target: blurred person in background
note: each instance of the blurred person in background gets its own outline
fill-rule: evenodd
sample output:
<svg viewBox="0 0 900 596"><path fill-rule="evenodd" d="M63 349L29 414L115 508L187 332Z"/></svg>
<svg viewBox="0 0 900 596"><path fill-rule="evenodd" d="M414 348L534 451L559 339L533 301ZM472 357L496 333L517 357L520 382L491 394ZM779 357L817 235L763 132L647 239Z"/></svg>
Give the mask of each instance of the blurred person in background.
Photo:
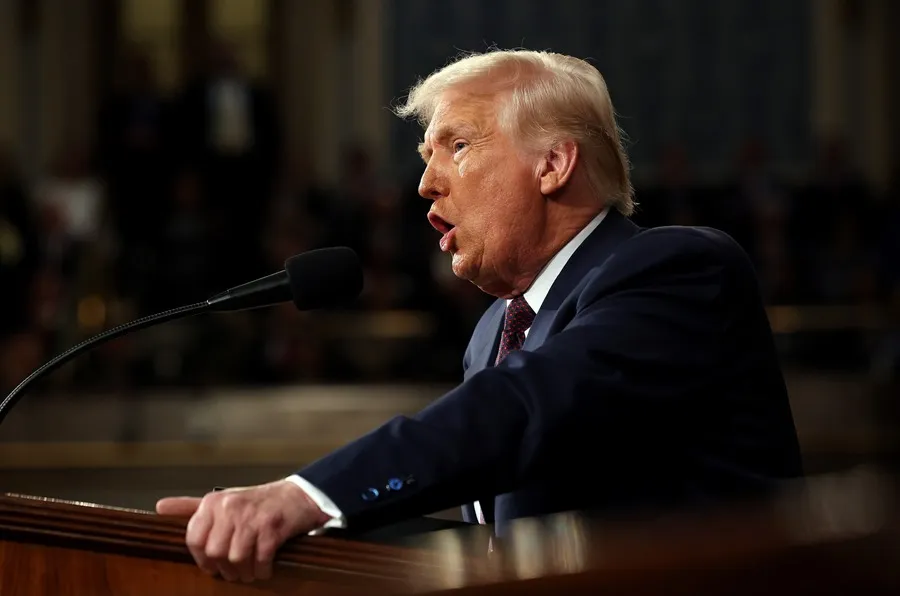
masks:
<svg viewBox="0 0 900 596"><path fill-rule="evenodd" d="M0 148L0 281L2 305L0 309L0 335L6 335L20 329L27 319L28 293L40 265L39 234L35 214L8 154Z"/></svg>
<svg viewBox="0 0 900 596"><path fill-rule="evenodd" d="M900 162L893 169L892 179L887 195L881 220L882 226L878 239L879 289L885 298L888 319L886 333L878 339L872 359L870 375L880 389L882 398L882 416L896 424L900 424L900 402L897 398L900 387Z"/></svg>
<svg viewBox="0 0 900 596"><path fill-rule="evenodd" d="M31 295L32 316L54 351L78 342L93 329L79 313L79 307L85 298L106 294L109 276L115 257L115 233L110 224L105 182L97 170L90 152L79 144L63 144L47 175L38 181L33 197L39 217L39 234L42 265ZM48 385L88 388L82 381L98 376L88 368L76 365L45 381Z"/></svg>
<svg viewBox="0 0 900 596"><path fill-rule="evenodd" d="M845 305L863 302L871 298L877 271L872 242L878 236L880 219L875 208L874 194L848 156L845 141L838 137L827 137L819 140L818 153L808 185L798 194L791 239L799 260L798 272L804 272L808 279L798 279L798 285L809 287L808 294L800 296L801 300L824 304L840 304Z"/></svg>
<svg viewBox="0 0 900 596"><path fill-rule="evenodd" d="M116 231L118 249L115 278L121 286L117 289L122 297L135 301L138 312L142 315L152 312L152 306L143 302L152 292L152 276L159 240L158 235L167 214L167 199L171 191L172 167L171 145L172 109L158 88L151 61L144 55L135 50L127 56L120 68L119 80L111 96L104 102L99 116L98 149L100 164L107 185L110 215Z"/></svg>
<svg viewBox="0 0 900 596"><path fill-rule="evenodd" d="M400 416L283 480L195 497L164 498L156 505L159 514L191 516L185 539L200 568L232 581L270 576L276 548L293 535L344 528L356 534L463 504L466 522L490 524L502 536L512 519L575 510L605 515L709 506L770 495L785 481L802 475L801 458L789 402L757 281L747 255L726 234L707 228L674 227L641 230L628 219L634 208L628 163L603 77L587 62L556 53L499 51L462 58L416 85L399 115L416 117L426 128L420 151L426 164L418 192L432 203L428 221L438 230L454 274L497 298L476 326L463 360L465 382L415 416Z"/></svg>
<svg viewBox="0 0 900 596"><path fill-rule="evenodd" d="M64 146L58 154L48 175L40 181L35 192L35 199L40 216L42 248L45 262L52 265L67 281L75 281L84 257L100 247L105 215L105 186L100 177L93 171L89 153L78 146Z"/></svg>
<svg viewBox="0 0 900 596"><path fill-rule="evenodd" d="M759 139L752 138L743 143L737 159L738 180L723 203L725 208L721 218L724 226L747 251L756 268L759 277L764 303L769 304L791 303L797 297L793 282L796 276L793 248L790 244L790 225L792 221L792 198L783 184L772 170L772 166L766 147Z"/></svg>
<svg viewBox="0 0 900 596"><path fill-rule="evenodd" d="M893 303L900 306L900 162L894 168L891 183L885 203L883 216L881 220L883 227L878 235L879 243L878 249L881 283L882 290Z"/></svg>
<svg viewBox="0 0 900 596"><path fill-rule="evenodd" d="M659 162L658 184L641 190L641 204L636 210L635 216L647 227L669 224L693 225L698 221L698 192L694 183L687 152L681 144L672 144L663 149Z"/></svg>
<svg viewBox="0 0 900 596"><path fill-rule="evenodd" d="M274 100L269 91L245 73L233 48L228 42L219 40L212 45L206 70L191 80L177 101L177 130L176 141L180 168L196 171L205 190L209 209L217 224L215 249L217 256L216 284L220 287L229 287L260 275L265 259L259 240L264 228L280 162L281 146Z"/></svg>
<svg viewBox="0 0 900 596"><path fill-rule="evenodd" d="M204 300L216 291L215 280L211 273L215 264L214 241L215 226L201 177L194 171L185 171L177 176L171 196L171 201L166 210L167 214L158 231L156 264L153 269L155 282L148 291L152 297L153 311L159 311Z"/></svg>
<svg viewBox="0 0 900 596"><path fill-rule="evenodd" d="M0 290L0 376L0 393L4 394L39 364L43 354L43 341L33 321L30 300L41 266L38 221L10 156L4 149L0 148Z"/></svg>

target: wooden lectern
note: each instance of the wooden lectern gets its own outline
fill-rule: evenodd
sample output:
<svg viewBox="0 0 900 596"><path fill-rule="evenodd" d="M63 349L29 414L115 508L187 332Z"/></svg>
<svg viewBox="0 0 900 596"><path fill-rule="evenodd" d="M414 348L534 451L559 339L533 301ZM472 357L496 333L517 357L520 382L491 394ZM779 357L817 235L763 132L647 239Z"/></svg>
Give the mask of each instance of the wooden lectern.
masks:
<svg viewBox="0 0 900 596"><path fill-rule="evenodd" d="M598 594L632 596L653 594L718 596L828 594L834 596L900 594L900 526L893 485L876 474L867 472L815 479L773 501L719 511L628 521L590 521L575 513L519 520L490 553L468 530L446 530L424 534L416 546L398 547L323 536L294 539L280 550L273 580L251 584L231 583L205 575L194 564L184 544L185 523L146 512L20 496L0 496L0 594L38 596L166 595L389 594L450 594L462 596ZM487 532L476 525L471 532Z"/></svg>
<svg viewBox="0 0 900 596"><path fill-rule="evenodd" d="M355 594L359 593L382 594L410 593L434 574L436 558L414 550L326 537L307 538L290 542L280 551L275 576L271 581L250 584L232 583L208 576L197 568L184 543L186 522L157 516L149 512L23 496L0 496L0 594L38 596L124 595L143 596L208 595Z"/></svg>

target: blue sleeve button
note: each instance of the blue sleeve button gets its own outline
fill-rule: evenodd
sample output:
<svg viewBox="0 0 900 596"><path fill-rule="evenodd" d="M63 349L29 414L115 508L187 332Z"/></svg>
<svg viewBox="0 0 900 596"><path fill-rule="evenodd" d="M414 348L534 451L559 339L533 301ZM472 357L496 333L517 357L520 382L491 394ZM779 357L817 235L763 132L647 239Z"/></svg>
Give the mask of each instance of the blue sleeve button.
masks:
<svg viewBox="0 0 900 596"><path fill-rule="evenodd" d="M391 490L399 490L403 488L404 483L401 479L397 478L393 478L388 481L388 488Z"/></svg>
<svg viewBox="0 0 900 596"><path fill-rule="evenodd" d="M368 488L361 494L361 498L365 501L372 501L378 498L380 492L375 488Z"/></svg>

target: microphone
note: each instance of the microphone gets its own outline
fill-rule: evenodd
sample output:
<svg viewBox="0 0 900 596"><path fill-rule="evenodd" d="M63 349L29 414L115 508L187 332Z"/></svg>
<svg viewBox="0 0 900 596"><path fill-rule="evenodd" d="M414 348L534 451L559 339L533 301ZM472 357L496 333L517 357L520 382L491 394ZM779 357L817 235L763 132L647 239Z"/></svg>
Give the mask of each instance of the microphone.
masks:
<svg viewBox="0 0 900 596"><path fill-rule="evenodd" d="M355 251L346 247L329 247L310 251L288 258L283 270L222 292L204 301L147 316L105 331L87 339L53 358L28 376L0 403L0 425L28 386L89 349L133 331L206 312L224 312L253 309L290 301L300 310L310 310L346 304L358 297L363 287L363 274L361 265Z"/></svg>
<svg viewBox="0 0 900 596"><path fill-rule="evenodd" d="M362 290L363 276L358 257L354 251L346 247L333 247L310 251L287 259L284 270L230 289L215 295L207 301L208 310L219 312L253 309L293 300L297 310L308 310L331 306L357 297Z"/></svg>

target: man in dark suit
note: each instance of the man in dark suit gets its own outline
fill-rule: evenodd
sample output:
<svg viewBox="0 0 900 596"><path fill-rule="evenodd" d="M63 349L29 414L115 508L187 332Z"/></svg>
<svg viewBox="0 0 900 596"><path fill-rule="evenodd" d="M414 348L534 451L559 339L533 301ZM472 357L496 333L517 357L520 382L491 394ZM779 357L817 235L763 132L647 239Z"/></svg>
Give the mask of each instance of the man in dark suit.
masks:
<svg viewBox="0 0 900 596"><path fill-rule="evenodd" d="M200 567L229 579L267 577L276 548L290 536L335 527L361 531L464 504L468 520L494 524L501 533L510 519L576 509L611 513L661 507L695 507L764 495L802 471L799 449L786 391L754 273L745 253L727 236L712 229L672 227L641 230L627 219L634 206L627 164L604 81L594 67L571 57L535 52L493 52L459 60L415 87L399 114L418 117L427 128L420 150L426 165L418 191L433 202L428 220L442 233L440 247L451 255L453 272L499 298L478 323L464 358L465 382L413 417L399 417L285 479L257 487L224 491L200 498L168 498L157 504L159 513L193 515L186 539Z"/></svg>

